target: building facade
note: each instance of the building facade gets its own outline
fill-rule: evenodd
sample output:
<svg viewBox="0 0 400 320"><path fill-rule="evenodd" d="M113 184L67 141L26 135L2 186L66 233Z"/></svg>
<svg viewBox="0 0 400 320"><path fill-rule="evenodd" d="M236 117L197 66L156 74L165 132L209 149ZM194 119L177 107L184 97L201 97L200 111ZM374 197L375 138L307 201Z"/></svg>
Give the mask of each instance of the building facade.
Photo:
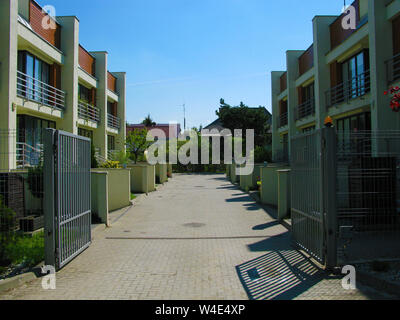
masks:
<svg viewBox="0 0 400 320"><path fill-rule="evenodd" d="M322 128L327 117L331 117L338 132L381 130L400 130L400 116L390 109L390 98L383 93L390 87L400 85L400 2L392 0L355 0L352 5L355 9L356 29L346 29L342 26L352 17L346 12L339 16L316 16L313 20L313 42L307 50L291 50L286 52L287 71L275 71L271 74L273 121L272 129L273 135L273 160L277 162L287 162L290 158L290 143L292 136Z"/></svg>
<svg viewBox="0 0 400 320"><path fill-rule="evenodd" d="M53 19L43 11L39 4L32 0L1 0L0 8L0 130L7 133L0 142L1 168L14 169L24 164L29 150L40 150L42 143L41 129L54 128L91 138L96 149L101 157L107 158L111 151L124 147L126 131L125 124L125 104L126 76L125 72L108 72L108 53L104 51L89 52L79 43L79 19L74 16L58 16Z"/></svg>

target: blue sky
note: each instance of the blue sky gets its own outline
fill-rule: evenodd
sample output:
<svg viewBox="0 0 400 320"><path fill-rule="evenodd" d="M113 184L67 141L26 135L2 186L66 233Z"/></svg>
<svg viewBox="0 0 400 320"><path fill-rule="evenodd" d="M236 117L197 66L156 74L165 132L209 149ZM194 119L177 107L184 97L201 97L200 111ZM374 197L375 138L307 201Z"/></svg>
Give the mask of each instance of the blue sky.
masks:
<svg viewBox="0 0 400 320"><path fill-rule="evenodd" d="M285 69L285 51L292 49L307 49L312 41L312 18L316 15L335 15L341 12L343 0L207 0L39 0L40 5L54 5L57 15L76 15L80 21L80 42L89 51L108 50L110 71L127 71L127 122L140 123L148 113L158 123L178 122L183 124L183 104L186 103L187 127L206 125L215 120L220 98L224 98L227 103L235 105L241 101L250 106L262 105L270 109L271 102L270 89L270 71Z"/></svg>

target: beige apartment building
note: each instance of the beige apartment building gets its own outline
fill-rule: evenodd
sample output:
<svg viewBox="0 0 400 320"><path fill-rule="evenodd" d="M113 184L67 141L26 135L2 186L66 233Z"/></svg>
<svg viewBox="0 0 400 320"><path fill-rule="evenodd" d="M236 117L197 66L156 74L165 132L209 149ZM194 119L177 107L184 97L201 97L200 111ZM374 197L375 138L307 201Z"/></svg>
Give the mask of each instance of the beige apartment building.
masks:
<svg viewBox="0 0 400 320"><path fill-rule="evenodd" d="M0 0L0 127L2 134L0 145L0 168L14 169L24 164L30 152L40 149L42 144L41 128L54 128L92 138L93 143L101 157L107 158L110 153L124 146L126 132L125 121L126 73L108 71L108 53L104 51L89 51L79 44L79 19L74 16L57 16L53 21L34 0Z"/></svg>
<svg viewBox="0 0 400 320"><path fill-rule="evenodd" d="M313 20L313 42L307 50L290 50L286 52L287 70L272 72L273 144L273 158L275 162L286 161L290 158L290 141L293 136L323 127L327 116L331 117L338 132L378 130L400 130L400 116L389 108L390 98L384 95L385 90L400 83L400 0L357 0L352 4L356 10L356 29L345 29L342 25L345 14L338 16L316 16Z"/></svg>

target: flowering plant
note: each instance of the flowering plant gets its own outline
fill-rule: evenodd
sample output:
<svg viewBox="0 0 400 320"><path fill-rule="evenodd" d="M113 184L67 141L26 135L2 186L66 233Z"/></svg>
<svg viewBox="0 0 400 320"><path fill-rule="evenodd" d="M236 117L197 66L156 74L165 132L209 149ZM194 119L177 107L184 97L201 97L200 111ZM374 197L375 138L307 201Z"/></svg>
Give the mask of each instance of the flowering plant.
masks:
<svg viewBox="0 0 400 320"><path fill-rule="evenodd" d="M400 110L400 89L397 85L396 87L392 87L387 91L384 92L385 95L389 95L390 94L392 96L390 104L390 108L391 108L393 112L399 112Z"/></svg>

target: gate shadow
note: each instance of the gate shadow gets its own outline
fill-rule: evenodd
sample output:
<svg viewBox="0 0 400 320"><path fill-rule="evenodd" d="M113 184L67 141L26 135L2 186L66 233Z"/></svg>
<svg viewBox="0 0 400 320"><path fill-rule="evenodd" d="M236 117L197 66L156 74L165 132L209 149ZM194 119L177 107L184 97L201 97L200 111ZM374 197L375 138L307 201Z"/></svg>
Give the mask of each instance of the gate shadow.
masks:
<svg viewBox="0 0 400 320"><path fill-rule="evenodd" d="M266 254L260 257L237 266L236 267L237 274L250 300L291 300L303 293L324 279L331 279L335 278L339 279L339 277L329 277L324 271L320 269L306 257L298 251L283 244L281 240L273 239L280 248L270 251ZM254 251L258 251L265 246L265 240L264 243L253 245Z"/></svg>

